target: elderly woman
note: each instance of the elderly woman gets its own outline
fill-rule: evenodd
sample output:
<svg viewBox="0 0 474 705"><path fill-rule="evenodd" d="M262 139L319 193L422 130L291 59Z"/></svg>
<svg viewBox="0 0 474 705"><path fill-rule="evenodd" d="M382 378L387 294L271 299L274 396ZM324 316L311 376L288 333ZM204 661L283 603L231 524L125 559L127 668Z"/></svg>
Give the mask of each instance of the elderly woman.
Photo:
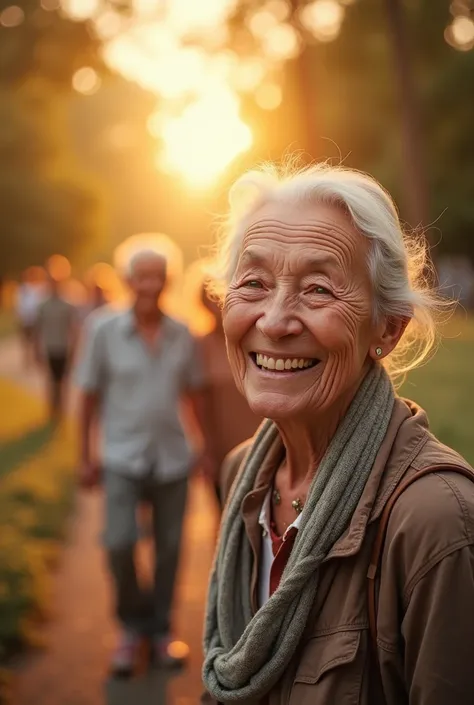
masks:
<svg viewBox="0 0 474 705"><path fill-rule="evenodd" d="M404 236L392 199L373 179L357 172L323 166L283 177L274 172L247 174L232 188L228 238L224 243L227 285L223 313L229 359L237 385L255 414L266 418L253 441L237 449L227 460L227 502L208 596L203 677L207 692L203 702L283 705L472 705L474 698L474 476L466 461L431 435L425 414L415 403L397 397L392 384L393 376L414 366L426 356L434 341L433 313L441 304L422 279L426 268L423 245L410 243Z"/></svg>

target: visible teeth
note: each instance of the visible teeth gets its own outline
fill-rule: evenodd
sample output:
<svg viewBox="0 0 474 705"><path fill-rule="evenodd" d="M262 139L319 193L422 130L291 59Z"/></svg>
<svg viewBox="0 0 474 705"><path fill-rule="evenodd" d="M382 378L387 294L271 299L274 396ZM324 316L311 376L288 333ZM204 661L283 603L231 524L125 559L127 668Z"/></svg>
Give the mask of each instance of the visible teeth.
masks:
<svg viewBox="0 0 474 705"><path fill-rule="evenodd" d="M292 358L276 358L268 357L260 353L256 353L255 358L257 365L265 369L280 371L292 370L307 368L311 367L315 364L315 360Z"/></svg>

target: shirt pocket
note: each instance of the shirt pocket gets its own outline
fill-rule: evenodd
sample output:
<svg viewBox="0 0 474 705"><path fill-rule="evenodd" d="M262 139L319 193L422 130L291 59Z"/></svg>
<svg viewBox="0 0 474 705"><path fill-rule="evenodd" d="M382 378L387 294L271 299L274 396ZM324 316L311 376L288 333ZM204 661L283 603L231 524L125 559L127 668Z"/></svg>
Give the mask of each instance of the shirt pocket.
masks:
<svg viewBox="0 0 474 705"><path fill-rule="evenodd" d="M367 640L366 630L347 630L311 637L305 644L297 667L292 689L290 694L289 705L362 705L362 685L366 660Z"/></svg>

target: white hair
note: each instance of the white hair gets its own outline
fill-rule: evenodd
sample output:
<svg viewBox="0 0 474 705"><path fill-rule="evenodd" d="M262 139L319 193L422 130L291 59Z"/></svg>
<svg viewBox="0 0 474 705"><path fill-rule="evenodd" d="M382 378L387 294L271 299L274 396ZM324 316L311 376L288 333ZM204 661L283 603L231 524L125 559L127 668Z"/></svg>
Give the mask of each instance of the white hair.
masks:
<svg viewBox="0 0 474 705"><path fill-rule="evenodd" d="M238 264L243 240L249 220L260 207L269 202L303 202L322 203L338 207L348 214L357 230L370 241L368 264L374 295L374 318L395 316L409 318L410 322L398 346L384 362L393 377L402 375L422 362L434 347L437 337L436 317L449 305L430 286L430 263L425 238L410 237L404 233L395 205L391 197L375 179L355 170L322 164L298 170L287 167L280 168L271 164L245 174L236 181L229 194L230 210L219 245L213 278L224 290L231 282Z"/></svg>
<svg viewBox="0 0 474 705"><path fill-rule="evenodd" d="M135 267L138 263L143 261L158 260L164 263L166 273L167 259L164 254L150 248L138 250L133 253L126 263L124 269L123 273L126 278L132 277L134 273Z"/></svg>

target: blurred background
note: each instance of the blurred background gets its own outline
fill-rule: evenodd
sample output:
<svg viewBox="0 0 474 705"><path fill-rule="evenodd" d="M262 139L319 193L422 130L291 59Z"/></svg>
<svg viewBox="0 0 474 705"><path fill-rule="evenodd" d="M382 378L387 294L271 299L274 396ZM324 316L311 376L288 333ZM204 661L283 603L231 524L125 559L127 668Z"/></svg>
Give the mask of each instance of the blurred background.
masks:
<svg viewBox="0 0 474 705"><path fill-rule="evenodd" d="M101 556L97 541L101 496L75 496L76 439L72 420L53 428L46 421L42 378L35 366L25 367L19 345L15 304L19 279L27 268L29 280L41 284L46 272L62 282L70 300L86 309L92 287L99 286L106 302L125 302L127 292L116 272L136 248L150 243L167 253L173 275L166 302L167 310L188 322L195 334L204 334L212 323L198 300L201 273L197 260L208 255L218 214L224 212L229 184L242 171L260 161L298 154L302 162L326 159L370 172L393 193L408 229L422 228L430 242L440 287L461 302L456 315L446 326L444 341L431 363L409 376L402 391L426 407L438 435L474 462L472 393L474 328L470 312L474 303L474 0L69 0L0 1L0 508L0 699L20 705L95 705L101 703L189 705L198 701L202 610L218 515L205 485L196 481L189 509L176 618L192 650L188 670L171 681L156 673L125 685L104 684L107 653L114 639Z"/></svg>

